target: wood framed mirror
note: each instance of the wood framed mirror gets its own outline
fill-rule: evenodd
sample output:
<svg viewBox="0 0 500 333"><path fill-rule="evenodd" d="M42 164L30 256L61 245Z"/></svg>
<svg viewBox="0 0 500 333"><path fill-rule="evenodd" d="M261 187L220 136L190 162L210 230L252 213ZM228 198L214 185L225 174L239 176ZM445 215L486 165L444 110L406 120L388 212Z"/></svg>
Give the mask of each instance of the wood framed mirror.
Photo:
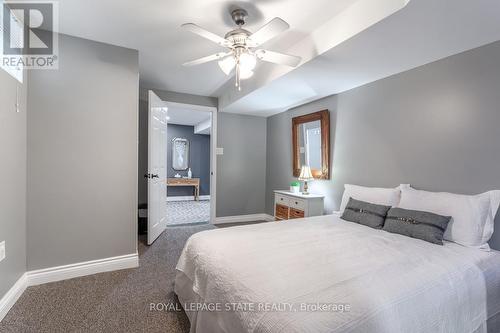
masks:
<svg viewBox="0 0 500 333"><path fill-rule="evenodd" d="M311 169L312 174L315 179L330 179L330 115L328 110L325 110L293 118L292 121L293 172L294 177L299 177L301 169L303 165L308 165Z"/></svg>

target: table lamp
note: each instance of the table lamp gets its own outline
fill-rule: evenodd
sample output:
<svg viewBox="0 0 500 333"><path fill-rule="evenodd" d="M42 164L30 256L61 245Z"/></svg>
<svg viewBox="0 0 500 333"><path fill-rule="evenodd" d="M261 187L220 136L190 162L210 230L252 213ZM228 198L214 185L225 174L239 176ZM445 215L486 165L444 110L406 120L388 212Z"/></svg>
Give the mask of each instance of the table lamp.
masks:
<svg viewBox="0 0 500 333"><path fill-rule="evenodd" d="M308 190L308 186L307 182L312 180L314 179L309 166L304 166L306 165L302 166L300 175L298 179L302 181L304 181L304 189L302 193L304 195L309 195Z"/></svg>

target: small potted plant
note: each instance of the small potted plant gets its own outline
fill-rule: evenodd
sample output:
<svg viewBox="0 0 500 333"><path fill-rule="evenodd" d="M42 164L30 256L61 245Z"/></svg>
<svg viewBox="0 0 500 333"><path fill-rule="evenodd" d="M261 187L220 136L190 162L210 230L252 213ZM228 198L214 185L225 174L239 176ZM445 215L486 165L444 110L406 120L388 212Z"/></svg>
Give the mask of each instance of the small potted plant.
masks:
<svg viewBox="0 0 500 333"><path fill-rule="evenodd" d="M290 192L293 193L299 193L300 191L300 182L296 181L294 181L290 183Z"/></svg>

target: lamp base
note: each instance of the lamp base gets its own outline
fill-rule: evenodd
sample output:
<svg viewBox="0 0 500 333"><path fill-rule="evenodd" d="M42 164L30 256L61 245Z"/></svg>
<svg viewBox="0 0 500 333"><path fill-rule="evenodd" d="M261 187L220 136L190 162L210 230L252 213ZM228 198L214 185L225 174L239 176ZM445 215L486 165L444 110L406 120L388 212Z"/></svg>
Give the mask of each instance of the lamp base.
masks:
<svg viewBox="0 0 500 333"><path fill-rule="evenodd" d="M304 188L302 194L305 195L309 195L310 193L308 191L308 185L306 180L304 183Z"/></svg>

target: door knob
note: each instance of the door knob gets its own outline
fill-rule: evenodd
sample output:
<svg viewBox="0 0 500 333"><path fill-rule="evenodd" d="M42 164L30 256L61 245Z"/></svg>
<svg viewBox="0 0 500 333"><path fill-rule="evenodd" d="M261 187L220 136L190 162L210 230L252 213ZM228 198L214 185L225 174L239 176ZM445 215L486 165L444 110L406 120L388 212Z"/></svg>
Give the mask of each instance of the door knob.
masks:
<svg viewBox="0 0 500 333"><path fill-rule="evenodd" d="M157 174L153 174L147 173L149 174L145 174L144 177L145 178L151 179L155 178L159 178L159 175Z"/></svg>
<svg viewBox="0 0 500 333"><path fill-rule="evenodd" d="M159 175L157 174L153 174L152 173L151 178L159 178Z"/></svg>

